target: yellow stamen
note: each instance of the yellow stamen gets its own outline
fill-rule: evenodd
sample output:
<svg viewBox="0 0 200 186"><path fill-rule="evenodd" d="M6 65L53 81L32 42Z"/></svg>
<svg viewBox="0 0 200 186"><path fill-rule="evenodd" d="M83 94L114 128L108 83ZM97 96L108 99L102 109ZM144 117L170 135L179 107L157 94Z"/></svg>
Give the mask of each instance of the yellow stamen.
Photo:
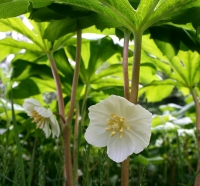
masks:
<svg viewBox="0 0 200 186"><path fill-rule="evenodd" d="M32 110L31 115L30 117L34 119L33 120L32 122L38 123L37 129L38 128L40 128L46 119L47 118L45 118L38 113L39 112L33 111Z"/></svg>
<svg viewBox="0 0 200 186"><path fill-rule="evenodd" d="M120 138L122 138L124 134L124 128L128 130L131 128L123 122L125 121L124 117L120 117L116 115L111 113L110 116L113 118L108 119L106 125L107 127L104 129L107 131L113 130L110 135L112 137L118 132L120 132Z"/></svg>

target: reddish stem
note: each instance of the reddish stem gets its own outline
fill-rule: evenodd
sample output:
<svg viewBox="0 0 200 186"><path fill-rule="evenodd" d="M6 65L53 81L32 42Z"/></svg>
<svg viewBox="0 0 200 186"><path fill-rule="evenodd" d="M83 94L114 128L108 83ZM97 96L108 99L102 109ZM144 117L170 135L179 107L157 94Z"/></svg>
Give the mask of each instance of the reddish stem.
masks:
<svg viewBox="0 0 200 186"><path fill-rule="evenodd" d="M198 160L196 173L197 171L197 174L200 170L200 103L194 89L190 91L192 92L191 93L193 97L194 103L195 101L196 113L196 130L197 136L198 152ZM200 175L199 173L196 177L194 186L200 186Z"/></svg>

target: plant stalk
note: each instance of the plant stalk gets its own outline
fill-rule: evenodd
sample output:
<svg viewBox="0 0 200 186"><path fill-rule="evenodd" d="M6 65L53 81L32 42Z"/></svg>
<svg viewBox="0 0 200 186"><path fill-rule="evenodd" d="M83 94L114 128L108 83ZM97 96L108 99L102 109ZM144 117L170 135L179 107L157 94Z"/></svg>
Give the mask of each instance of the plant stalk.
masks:
<svg viewBox="0 0 200 186"><path fill-rule="evenodd" d="M76 94L78 83L80 67L81 55L81 41L82 41L81 37L82 31L80 30L77 31L76 56L76 60L75 58L76 63L74 73L72 86L72 90L71 95L69 112L67 117L65 126L63 128L64 146L65 163L67 175L67 180L68 186L74 186L73 171L71 159L70 139L71 137L71 127L70 125L73 118L74 110L76 102Z"/></svg>
<svg viewBox="0 0 200 186"><path fill-rule="evenodd" d="M75 105L76 103L76 94L78 83L80 69L81 53L81 47L82 37L81 39L82 34L82 30L78 30L77 33L76 51L75 63L76 62L74 73L72 87L71 97L70 101L70 105L69 112L67 118L66 125L65 127L69 125L69 123L71 123L73 117Z"/></svg>
<svg viewBox="0 0 200 186"><path fill-rule="evenodd" d="M129 101L135 104L137 104L138 92L139 82L140 64L141 54L142 36L142 32L139 31L134 33L134 54L132 70L132 75L131 88L131 92L130 96ZM122 162L122 179L121 186L128 186L129 184L129 156L127 159Z"/></svg>
<svg viewBox="0 0 200 186"><path fill-rule="evenodd" d="M197 136L198 152L198 159L197 168L196 172L198 173L200 170L200 103L194 89L193 90L192 88L191 93L193 97L194 103L195 101L196 113L196 130ZM200 186L200 174L198 174L195 179L195 182L194 186Z"/></svg>
<svg viewBox="0 0 200 186"><path fill-rule="evenodd" d="M64 121L61 119L60 118L60 122L63 129L63 141L64 155L64 159L63 176L68 179L67 180L68 186L74 186L73 179L72 165L71 158L70 139L70 128L68 127L64 127L65 125ZM53 53L52 52L48 52L47 55L50 62L51 67L54 80L56 84L58 101L59 114L61 115L61 118L65 118L64 103L61 84L60 79L56 65L55 61L53 57ZM63 186L65 186L67 182L63 182Z"/></svg>
<svg viewBox="0 0 200 186"><path fill-rule="evenodd" d="M77 162L78 158L78 146L79 130L79 114L80 116L79 110L79 106L77 103L76 110L76 117L74 129L74 142L73 157L73 162L74 176L75 182L78 182L78 160Z"/></svg>
<svg viewBox="0 0 200 186"><path fill-rule="evenodd" d="M131 158L127 157L127 159L122 162L121 177L121 186L128 186L129 184L129 159Z"/></svg>
<svg viewBox="0 0 200 186"><path fill-rule="evenodd" d="M131 32L127 30L124 29L124 39L123 54L123 69L124 85L124 96L128 101L129 99L129 82L128 67L128 57L129 41Z"/></svg>
<svg viewBox="0 0 200 186"><path fill-rule="evenodd" d="M132 70L132 74L131 89L130 101L135 104L137 104L138 94L139 82L140 66L141 53L142 39L142 32L139 31L134 33L134 54Z"/></svg>
<svg viewBox="0 0 200 186"><path fill-rule="evenodd" d="M129 83L128 66L128 52L129 44L130 34L131 34L128 30L124 29L124 37L123 60L123 69L124 85L124 96L128 101L130 97L129 88ZM121 177L121 186L128 186L129 182L129 156L127 159L122 162Z"/></svg>
<svg viewBox="0 0 200 186"><path fill-rule="evenodd" d="M48 55L47 56L50 62L50 64L54 80L56 84L57 94L58 101L59 115L63 118L65 118L64 103L63 95L62 90L61 82L60 79L56 65L53 55L53 54L54 53L50 52L46 54ZM63 127L65 123L61 120L60 120L62 128Z"/></svg>

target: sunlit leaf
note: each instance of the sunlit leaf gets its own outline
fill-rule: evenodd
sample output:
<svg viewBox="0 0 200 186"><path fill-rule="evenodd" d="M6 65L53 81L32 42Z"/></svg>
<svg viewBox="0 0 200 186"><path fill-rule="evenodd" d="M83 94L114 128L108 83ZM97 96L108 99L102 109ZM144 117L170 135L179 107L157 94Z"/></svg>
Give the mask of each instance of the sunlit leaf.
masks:
<svg viewBox="0 0 200 186"><path fill-rule="evenodd" d="M44 7L49 5L54 1L52 0L44 0L46 1L38 0L9 0L1 2L0 3L0 18L7 18L14 17L27 13L29 8L31 8L31 5L34 8L39 8Z"/></svg>
<svg viewBox="0 0 200 186"><path fill-rule="evenodd" d="M143 94L145 95L145 97L148 101L149 102L155 102L160 101L170 95L172 91L173 90L176 83L172 80L168 79L169 80L158 81L154 81L148 85L146 86L145 86L139 90L139 96Z"/></svg>

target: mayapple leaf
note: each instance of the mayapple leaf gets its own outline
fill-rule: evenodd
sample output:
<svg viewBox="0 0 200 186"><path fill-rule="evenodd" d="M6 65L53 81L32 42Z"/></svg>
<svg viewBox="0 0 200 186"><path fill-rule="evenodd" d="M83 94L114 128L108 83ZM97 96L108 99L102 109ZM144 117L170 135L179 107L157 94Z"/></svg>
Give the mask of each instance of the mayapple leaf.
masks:
<svg viewBox="0 0 200 186"><path fill-rule="evenodd" d="M116 55L120 50L117 45L114 44L111 38L107 37L94 41L86 42L82 44L82 53L81 57L82 61L80 71L80 79L86 84L93 84L94 87L97 81L98 85L100 81L102 81L102 85L101 87L105 85L108 86L112 84L112 86L115 86L115 82L109 81L111 79L115 79L117 82L117 77L113 78L114 74L119 73L119 69L121 68L120 59L117 60L119 61L113 61L116 63L112 66L109 62L116 59L117 58L113 55ZM75 51L76 51L74 46L69 46L66 47L67 57L73 61L75 60ZM121 81L120 82L120 86L122 86ZM106 80L103 79L106 78ZM100 87L100 85L97 86ZM107 85L106 83L107 80Z"/></svg>
<svg viewBox="0 0 200 186"><path fill-rule="evenodd" d="M59 51L54 52L54 59L56 63L57 68L58 68L60 74L62 74L62 75L67 77L67 80L66 81L70 84L72 84L73 78L73 69L70 64L67 57L65 52L64 49L60 49Z"/></svg>
<svg viewBox="0 0 200 186"><path fill-rule="evenodd" d="M0 49L1 53L0 57L0 61L3 61L6 57L6 56L10 54L14 54L18 53L21 49L13 47L6 46L2 44L1 45L2 40L0 40Z"/></svg>
<svg viewBox="0 0 200 186"><path fill-rule="evenodd" d="M26 13L32 8L39 8L47 6L54 2L53 1L53 0L19 0L9 0L1 2L0 3L0 19L3 18L9 18L18 16Z"/></svg>
<svg viewBox="0 0 200 186"><path fill-rule="evenodd" d="M142 63L140 67L140 77L139 82L146 85L150 83L155 80L159 80L159 79L156 75L157 69L156 71L156 67L153 64L149 63Z"/></svg>
<svg viewBox="0 0 200 186"><path fill-rule="evenodd" d="M20 18L10 18L6 19L0 19L0 31L4 32L11 31L16 31L16 32L21 34L25 36L32 41L39 46L41 46L42 43L41 42L40 38L31 30L24 24Z"/></svg>
<svg viewBox="0 0 200 186"><path fill-rule="evenodd" d="M138 31L142 33L148 28L156 24L163 24L167 22L179 19L184 19L186 9L187 10L191 10L200 7L200 2L193 0L168 0L164 1L154 0L141 0L137 8L132 6L131 2L127 0L86 0L88 1L82 0L58 0L57 3L62 3L76 6L90 10L96 12L102 16L104 16L108 19L119 24L120 25L125 27L129 30L134 33ZM187 22L191 22L192 20L188 18Z"/></svg>
<svg viewBox="0 0 200 186"><path fill-rule="evenodd" d="M69 17L64 19L58 20L52 20L50 24L45 31L44 36L44 38L49 40L50 41L56 40L63 36L64 35L70 33L75 32L78 30L90 27L93 25L95 25L97 29L104 30L102 29L116 27L120 26L120 25L111 21L105 17L93 12L88 15L89 16L85 16L75 19L69 18Z"/></svg>
<svg viewBox="0 0 200 186"><path fill-rule="evenodd" d="M42 21L46 21L63 19L66 17L64 16L63 16L48 8L48 7L44 7L39 9L34 9L32 10L30 15L29 18L30 19L40 22Z"/></svg>
<svg viewBox="0 0 200 186"><path fill-rule="evenodd" d="M200 82L200 56L197 52L187 51L182 51L180 50L177 56L176 56L171 60L170 65L172 68L173 73L168 74L171 79L175 80L184 87L191 89L198 83Z"/></svg>
<svg viewBox="0 0 200 186"><path fill-rule="evenodd" d="M147 19L144 27L148 28L149 27L155 24L162 24L168 22L173 22L174 19L178 19L181 20L185 19L185 11L200 6L200 4L198 1L194 0L183 0L185 1L179 0L168 0L164 1L160 1L153 12L152 13ZM191 20L187 20L185 23L191 22Z"/></svg>
<svg viewBox="0 0 200 186"><path fill-rule="evenodd" d="M12 90L12 94L14 99L20 99L30 97L34 95L40 94L41 93L38 87L38 83L34 81L31 79L26 79L22 81L21 81L18 86L14 87ZM9 91L8 94L9 96Z"/></svg>
<svg viewBox="0 0 200 186"><path fill-rule="evenodd" d="M54 0L29 0L30 3L31 1L33 8L40 8L48 6L54 2Z"/></svg>
<svg viewBox="0 0 200 186"><path fill-rule="evenodd" d="M58 0L57 3L61 3L66 4L73 5L90 10L98 13L103 16L107 17L107 19L109 19L113 22L118 24L119 25L127 27L129 30L133 30L136 24L136 13L132 6L131 5L127 0L114 1L102 0L104 1L92 0L86 0L88 1L82 0Z"/></svg>
<svg viewBox="0 0 200 186"><path fill-rule="evenodd" d="M69 5L53 3L49 6L37 9L34 9L32 10L30 15L29 18L34 20L37 21L47 21L64 19L69 17L73 19L75 19L79 18L83 16L86 16L92 12L92 11L85 9Z"/></svg>
<svg viewBox="0 0 200 186"><path fill-rule="evenodd" d="M187 48L186 50L198 51L200 54L200 40L197 36L195 30L192 25L193 24L182 25L178 25L170 23L160 26L156 26L149 28L149 31L151 35L151 37L162 52L162 53L170 59L172 59L178 52L181 48L183 50L182 44L184 44Z"/></svg>
<svg viewBox="0 0 200 186"><path fill-rule="evenodd" d="M21 81L30 77L35 76L39 78L44 80L45 79L52 79L52 73L50 67L44 64L37 64L23 60L18 59L11 64L13 64L12 79L13 80L17 81Z"/></svg>
<svg viewBox="0 0 200 186"><path fill-rule="evenodd" d="M53 80L54 79L46 79L46 80L36 77L32 77L28 78L18 82L18 86L17 86L12 89L13 93L13 98L16 99L22 99L34 96L34 95L38 95L47 92L55 92L56 90L55 84ZM8 96L10 93L10 91L8 91Z"/></svg>
<svg viewBox="0 0 200 186"><path fill-rule="evenodd" d="M11 1L2 2L4 3L0 2L0 18L8 18L18 16L20 15L28 12L28 8L30 4L31 3L27 0L15 0L17 1L9 0Z"/></svg>
<svg viewBox="0 0 200 186"><path fill-rule="evenodd" d="M156 102L160 101L170 95L172 91L177 83L174 81L170 79L166 79L168 80L158 81L156 81L156 80L149 84L143 87L139 90L139 98L143 93L148 102Z"/></svg>
<svg viewBox="0 0 200 186"><path fill-rule="evenodd" d="M48 39L49 41L53 41L58 39L63 36L69 33L72 33L77 31L78 30L86 28L91 26L94 24L90 21L89 21L87 17L82 17L78 19L75 19L67 18L60 20L55 20L51 21L50 25L46 28L44 35L44 39Z"/></svg>
<svg viewBox="0 0 200 186"><path fill-rule="evenodd" d="M172 52L172 55L167 54L167 49L170 47L165 44L161 45L161 42L159 41L154 40L150 39L148 35L144 35L146 36L143 36L143 49L148 55L152 57L152 63L156 66L157 70L162 72L163 74L167 75L167 78L171 79L176 82L177 82L178 86L181 86L190 89L198 84L200 80L200 56L197 52L193 52L189 50L183 51L184 50L179 50L177 54ZM179 48L183 48L182 44ZM171 49L172 49L173 52L173 46Z"/></svg>
<svg viewBox="0 0 200 186"><path fill-rule="evenodd" d="M34 52L40 52L40 48L36 45L32 43L30 43L23 41L19 41L12 38L4 38L6 39L0 40L0 46L3 47L9 47L14 49L18 49L20 50L24 49Z"/></svg>
<svg viewBox="0 0 200 186"><path fill-rule="evenodd" d="M1 50L0 61L2 61L7 55L11 54L15 54L19 53L22 49L28 50L35 53L40 52L40 48L36 45L33 43L29 43L27 42L14 40L13 38L6 38L1 40L0 41L0 52Z"/></svg>

